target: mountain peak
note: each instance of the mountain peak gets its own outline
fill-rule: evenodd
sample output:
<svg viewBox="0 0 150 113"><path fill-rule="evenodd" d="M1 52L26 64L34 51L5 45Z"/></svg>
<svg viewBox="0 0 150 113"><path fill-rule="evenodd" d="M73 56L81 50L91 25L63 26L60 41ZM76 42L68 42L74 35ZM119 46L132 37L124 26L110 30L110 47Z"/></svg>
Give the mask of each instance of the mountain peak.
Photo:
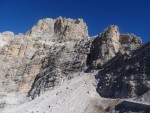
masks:
<svg viewBox="0 0 150 113"><path fill-rule="evenodd" d="M139 101L139 99L143 99L148 102L150 102L150 98L147 98L150 93L149 77L150 71L149 69L150 65L149 59L150 55L149 50L150 48L149 43L141 47L142 43L141 39L135 35L131 34L121 34L117 25L111 25L104 30L101 34L94 37L89 38L86 23L84 23L83 19L74 19L58 17L57 19L47 18L39 20L36 25L31 28L25 35L21 34L15 35L11 32L5 32L0 34L0 101L0 110L3 113L21 113L19 112L28 113L34 112L45 113L63 113L61 112L70 113L93 113L113 112L117 111L115 106L119 104L122 100L120 99L107 99L104 97L115 98L130 98L141 96L141 98L135 98ZM129 101L127 103L132 103L136 108L138 105ZM96 84L94 75L96 75ZM147 111L147 106L144 105ZM101 98L98 94L102 96Z"/></svg>
<svg viewBox="0 0 150 113"><path fill-rule="evenodd" d="M88 37L88 33L87 29L88 29L86 25L82 19L74 19L58 17L59 18L54 19L48 18L40 20L39 21L36 25L32 27L32 28L28 33L27 31L27 35L32 37L36 39L37 38L43 37L40 39L47 40L55 41L62 40L66 41L73 40L79 40L83 38L84 37Z"/></svg>

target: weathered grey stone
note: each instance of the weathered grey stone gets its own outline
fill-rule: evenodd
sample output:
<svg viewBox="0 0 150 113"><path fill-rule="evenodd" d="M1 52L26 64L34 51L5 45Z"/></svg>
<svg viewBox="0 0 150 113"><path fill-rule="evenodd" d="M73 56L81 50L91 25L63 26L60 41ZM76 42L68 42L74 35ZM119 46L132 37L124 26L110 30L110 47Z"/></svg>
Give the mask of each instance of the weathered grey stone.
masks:
<svg viewBox="0 0 150 113"><path fill-rule="evenodd" d="M149 49L150 51L150 43L148 43L140 47L140 48L128 53L125 53L125 54L121 56L117 56L113 59L107 63L105 65L102 70L98 73L96 77L98 81L97 91L98 91L101 96L109 98L137 98L142 97L143 94L146 99L146 96L149 97L149 93L148 92L150 88L150 84L149 83L150 79L149 74L150 76L150 69L149 71L150 61L149 63L150 54ZM150 102L150 100L147 97L147 100L145 99L144 100L148 102Z"/></svg>
<svg viewBox="0 0 150 113"><path fill-rule="evenodd" d="M119 28L117 26L111 25L113 26L110 26L106 29L105 29L103 33L102 33L93 40L91 48L91 53L90 51L88 65L93 66L90 68L95 69L100 69L102 66L104 64L110 60L112 58L116 56L116 54L120 53L122 54L131 50L133 50L141 46L141 39L132 34L120 34L119 32Z"/></svg>
<svg viewBox="0 0 150 113"><path fill-rule="evenodd" d="M37 93L31 93L34 98L38 92L43 92L56 86L60 85L70 72L81 71L81 67L86 66L86 57L88 53L84 52L89 50L90 46L84 48L84 45L88 45L89 38L88 37L87 27L85 23L84 23L82 19L68 19L60 17L56 19L51 19L49 18L40 20L31 30L26 33L26 35L21 34L15 35L11 32L5 32L0 34L1 45L0 49L0 66L1 64L0 72L1 76L0 83L0 91L5 92L6 96L9 93L16 93L22 95L26 95L30 90ZM81 44L83 48L79 48ZM6 102L6 106L10 103ZM5 100L5 95L4 98Z"/></svg>
<svg viewBox="0 0 150 113"><path fill-rule="evenodd" d="M149 95L149 61L148 62L149 54L149 44L141 47L141 39L133 34L120 34L118 27L113 25L109 27L105 30L100 35L89 38L86 24L84 23L82 19L76 19L64 18L60 17L55 19L48 18L40 20L35 26L24 35L22 34L15 35L11 32L5 32L0 34L0 102L0 109L3 109L16 106L25 102L30 98L33 99L41 95L46 91L54 89L59 86L66 81L80 75L77 73L81 72L88 75L88 72L94 74L92 70L96 70L101 69L96 78L98 82L97 92L103 97L120 98L138 97L133 100L139 101L150 102L150 98L146 95ZM116 112L114 107L118 104L118 100L109 100L106 103L102 105L102 109L96 107L95 110L107 112L114 110ZM86 91L88 95L92 96L91 92ZM110 101L114 104L113 107ZM8 100L15 100L12 102ZM83 86L87 84L86 82ZM141 96L140 98L137 96Z"/></svg>
<svg viewBox="0 0 150 113"><path fill-rule="evenodd" d="M88 33L86 24L84 23L82 19L78 19L74 20L76 19L65 18L59 17L60 18L53 19L49 18L41 20L29 31L27 32L27 36L31 37L36 40L51 41L55 41L59 42L60 40L60 42L69 41L81 40L82 39L88 37Z"/></svg>

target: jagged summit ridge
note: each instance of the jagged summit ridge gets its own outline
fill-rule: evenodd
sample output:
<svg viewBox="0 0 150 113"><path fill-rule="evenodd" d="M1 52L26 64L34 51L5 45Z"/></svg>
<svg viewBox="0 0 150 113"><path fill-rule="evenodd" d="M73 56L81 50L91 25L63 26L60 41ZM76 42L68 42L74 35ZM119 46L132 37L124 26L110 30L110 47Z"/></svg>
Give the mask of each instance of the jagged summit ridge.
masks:
<svg viewBox="0 0 150 113"><path fill-rule="evenodd" d="M32 30L30 30L24 35L20 33L21 34L16 35L12 32L7 31L0 34L1 46L5 45L6 42L10 42L8 41L15 39L13 38L22 37L30 38L34 39L34 41L38 40L45 41L67 41L80 40L84 37L85 38L89 37L88 34L88 29L86 23L84 23L83 19L74 19L58 17L59 18L54 19L50 18L47 18L39 20L37 24L30 29Z"/></svg>
<svg viewBox="0 0 150 113"><path fill-rule="evenodd" d="M73 19L67 18L69 19L60 17L55 19L48 18L40 20L27 34L28 36L32 36L34 38L41 38L43 40L49 40L53 41L57 40L55 41L61 40L59 41L65 40L63 41L70 40L79 40L83 38L84 37L88 37L88 33L86 24L84 23L82 19Z"/></svg>

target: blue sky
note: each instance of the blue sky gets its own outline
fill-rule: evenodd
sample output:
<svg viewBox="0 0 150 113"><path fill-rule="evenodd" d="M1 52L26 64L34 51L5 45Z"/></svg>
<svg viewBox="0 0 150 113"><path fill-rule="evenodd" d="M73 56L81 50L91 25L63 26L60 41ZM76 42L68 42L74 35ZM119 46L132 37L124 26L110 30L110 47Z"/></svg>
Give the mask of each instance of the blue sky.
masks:
<svg viewBox="0 0 150 113"><path fill-rule="evenodd" d="M0 32L7 31L12 31L16 33L16 34L20 32L24 33L30 29L34 24L36 24L39 19L51 17L49 18L55 18L59 16L73 18L83 18L86 23L87 23L89 30L89 34L90 36L99 34L101 32L108 26L111 25L118 25L121 33L133 33L138 36L142 38L144 43L149 40L150 40L150 0L0 0Z"/></svg>

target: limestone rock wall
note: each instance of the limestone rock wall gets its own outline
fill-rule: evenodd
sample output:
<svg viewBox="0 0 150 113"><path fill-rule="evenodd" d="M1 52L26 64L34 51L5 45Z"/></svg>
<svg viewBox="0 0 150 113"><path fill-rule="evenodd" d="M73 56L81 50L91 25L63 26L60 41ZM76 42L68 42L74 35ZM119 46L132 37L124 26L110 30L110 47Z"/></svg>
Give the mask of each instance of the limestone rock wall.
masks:
<svg viewBox="0 0 150 113"><path fill-rule="evenodd" d="M106 29L98 36L94 39L91 46L91 50L89 55L90 59L89 57L88 65L93 66L90 68L95 69L100 69L102 66L104 64L112 58L116 56L118 54L123 54L128 51L133 50L141 46L142 44L141 39L138 37L132 34L120 34L119 32L119 28L117 26L111 25L113 26L110 26Z"/></svg>
<svg viewBox="0 0 150 113"><path fill-rule="evenodd" d="M84 23L82 19L74 19L66 18L58 17L60 18L52 19L49 18L41 20L36 24L38 25L33 26L33 27L29 32L28 30L27 35L32 37L36 40L40 40L39 39L46 41L55 41L60 42L80 40L84 38L88 37L88 33L86 24Z"/></svg>
<svg viewBox="0 0 150 113"><path fill-rule="evenodd" d="M98 36L91 38L88 35L88 29L86 25L82 19L78 19L62 18L60 17L55 19L48 18L40 20L36 25L31 28L25 35L21 34L15 35L11 32L5 32L0 34L0 90L0 106L6 107L11 106L11 107L22 103L27 101L26 97L27 96L32 99L33 99L40 95L45 91L54 89L57 86L61 85L64 81L69 80L74 77L75 73L82 71L88 73L91 69L95 70L97 69L104 68L107 64L120 56L125 53L127 53L131 50L138 49L141 45L141 39L132 34L120 34L118 27L113 25L108 27L107 29ZM17 101L12 102L8 101L12 98Z"/></svg>
<svg viewBox="0 0 150 113"><path fill-rule="evenodd" d="M35 90L33 97L37 94L38 91L43 92L54 87L59 85L67 76L68 74L76 70L77 71L81 70L81 67L85 66L86 62L85 58L87 54L79 47L81 42L83 47L85 42L86 44L89 40L88 36L87 27L85 23L84 23L82 19L70 19L60 18L54 19L46 18L48 19L43 19L38 22L33 28L24 35L22 34L15 35L11 32L5 32L0 34L0 67L1 65L0 72L0 98L2 94L2 98L3 102L1 104L5 106L13 104L7 101L9 97L8 95L11 94L10 99L13 94L14 98L18 99L18 95L22 95L26 96L31 89ZM14 103L15 106L20 101L19 100ZM81 51L77 50L76 45Z"/></svg>

